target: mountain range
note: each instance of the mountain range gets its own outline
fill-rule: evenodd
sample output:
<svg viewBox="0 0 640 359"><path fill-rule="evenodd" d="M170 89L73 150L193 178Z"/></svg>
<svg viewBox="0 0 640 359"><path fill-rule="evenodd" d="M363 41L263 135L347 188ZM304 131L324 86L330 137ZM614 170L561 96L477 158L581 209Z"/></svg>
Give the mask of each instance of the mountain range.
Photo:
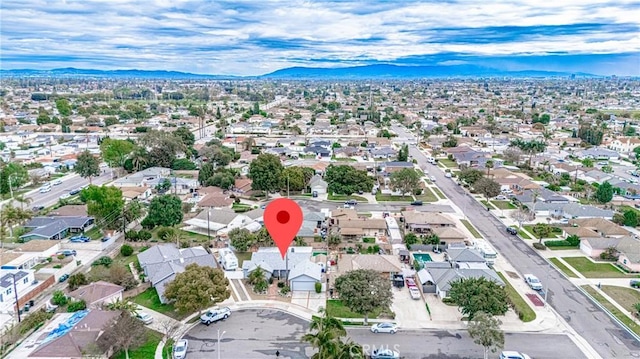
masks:
<svg viewBox="0 0 640 359"><path fill-rule="evenodd" d="M166 79L200 79L223 80L262 79L302 80L339 79L357 80L378 79L404 79L474 77L567 77L573 75L580 77L600 77L600 76L584 73L574 73L532 70L516 71L510 71L487 67L472 65L401 66L388 64L371 65L331 68L295 67L282 69L266 74L258 76L242 76L220 75L196 74L184 72L155 70L108 70L65 68L46 70L24 69L0 70L0 77L66 77L117 78Z"/></svg>

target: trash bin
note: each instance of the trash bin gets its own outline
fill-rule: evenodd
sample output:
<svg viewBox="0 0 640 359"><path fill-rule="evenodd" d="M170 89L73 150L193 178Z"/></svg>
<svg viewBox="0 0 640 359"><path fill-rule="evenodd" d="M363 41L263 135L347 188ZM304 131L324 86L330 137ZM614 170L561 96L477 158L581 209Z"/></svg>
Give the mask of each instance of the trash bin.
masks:
<svg viewBox="0 0 640 359"><path fill-rule="evenodd" d="M29 306L32 307L33 307L35 303L34 300L29 300Z"/></svg>

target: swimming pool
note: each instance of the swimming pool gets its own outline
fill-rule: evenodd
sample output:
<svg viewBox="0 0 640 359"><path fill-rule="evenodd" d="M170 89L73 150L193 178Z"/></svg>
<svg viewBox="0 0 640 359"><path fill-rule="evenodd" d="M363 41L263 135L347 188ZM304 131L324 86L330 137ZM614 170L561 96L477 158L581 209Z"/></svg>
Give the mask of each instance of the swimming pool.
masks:
<svg viewBox="0 0 640 359"><path fill-rule="evenodd" d="M428 253L413 253L413 258L421 264L423 264L427 262L431 262L432 260L432 259Z"/></svg>

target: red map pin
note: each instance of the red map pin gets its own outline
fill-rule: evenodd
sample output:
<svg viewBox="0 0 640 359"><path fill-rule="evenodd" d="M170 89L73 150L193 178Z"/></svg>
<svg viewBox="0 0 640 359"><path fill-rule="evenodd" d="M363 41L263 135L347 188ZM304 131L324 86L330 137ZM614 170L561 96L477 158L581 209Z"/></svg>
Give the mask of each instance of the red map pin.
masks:
<svg viewBox="0 0 640 359"><path fill-rule="evenodd" d="M263 216L265 225L270 235L279 249L283 259L288 249L301 227L303 219L303 214L301 208L295 201L285 198L280 198L269 203L266 208Z"/></svg>

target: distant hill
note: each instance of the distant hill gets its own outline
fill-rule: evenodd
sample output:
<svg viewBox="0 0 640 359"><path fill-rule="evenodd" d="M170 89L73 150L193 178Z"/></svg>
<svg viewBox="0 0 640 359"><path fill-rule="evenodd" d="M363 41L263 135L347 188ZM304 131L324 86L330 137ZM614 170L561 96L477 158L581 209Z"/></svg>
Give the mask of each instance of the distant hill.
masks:
<svg viewBox="0 0 640 359"><path fill-rule="evenodd" d="M389 64L372 65L332 68L294 67L282 69L260 76L241 76L219 75L196 74L184 72L155 70L107 70L64 68L45 70L24 69L6 70L0 70L0 77L56 77L119 78L160 79L203 79L218 80L263 79L341 79L349 80L384 79L450 78L455 77L567 77L572 73L530 70L524 71L508 71L492 68L473 65L427 66L401 66ZM595 75L580 73L575 73L579 77L600 77Z"/></svg>
<svg viewBox="0 0 640 359"><path fill-rule="evenodd" d="M66 68L48 70L21 69L9 70L0 70L0 76L27 77L81 77L104 78L128 78L151 79L239 79L243 77L219 75L196 74L176 71L150 70L138 70L134 69L128 70L104 70L88 69Z"/></svg>
<svg viewBox="0 0 640 359"><path fill-rule="evenodd" d="M314 79L325 78L348 79L391 78L403 79L428 78L473 77L569 77L572 73L530 70L526 71L506 71L493 68L471 65L431 66L402 66L386 64L349 67L333 68L294 67L279 70L259 77L265 79ZM586 77L598 77L590 74L579 73L575 76Z"/></svg>

